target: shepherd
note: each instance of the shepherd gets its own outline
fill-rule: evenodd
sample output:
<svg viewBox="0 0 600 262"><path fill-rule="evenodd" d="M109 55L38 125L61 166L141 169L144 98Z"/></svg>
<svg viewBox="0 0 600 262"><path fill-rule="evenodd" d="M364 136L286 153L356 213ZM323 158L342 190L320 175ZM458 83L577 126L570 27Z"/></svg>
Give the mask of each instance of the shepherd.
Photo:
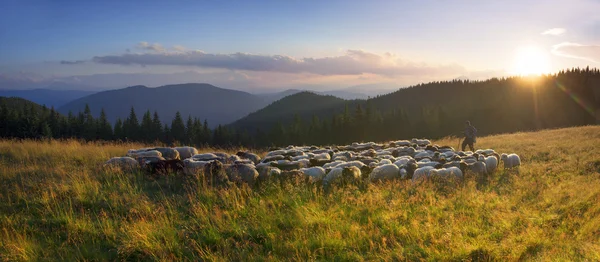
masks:
<svg viewBox="0 0 600 262"><path fill-rule="evenodd" d="M465 124L465 129L464 133L465 137L462 144L462 151L464 151L466 146L468 145L471 151L474 151L474 144L476 143L476 139L477 129L473 126L471 125L470 121L466 121Z"/></svg>

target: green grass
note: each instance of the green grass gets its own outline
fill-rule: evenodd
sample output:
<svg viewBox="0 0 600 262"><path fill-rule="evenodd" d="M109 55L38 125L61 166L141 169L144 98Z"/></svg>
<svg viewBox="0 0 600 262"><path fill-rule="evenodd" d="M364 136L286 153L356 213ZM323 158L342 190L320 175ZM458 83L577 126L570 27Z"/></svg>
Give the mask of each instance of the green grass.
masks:
<svg viewBox="0 0 600 262"><path fill-rule="evenodd" d="M225 189L210 188L192 178L170 176L156 180L138 174L103 170L100 165L110 157L123 155L127 149L143 146L132 144L82 144L75 142L0 141L0 260L14 261L27 260L179 260L329 260L417 260L444 261L569 260L600 260L600 155L597 151L600 144L600 127L592 126L525 133L508 134L478 138L478 148L493 148L500 152L517 152L522 158L523 164L518 173L500 170L487 179L470 178L463 184L454 186L432 183L415 186L406 181L358 187L337 188L326 194L311 186L281 186L277 183L268 183L255 190L245 187ZM435 142L455 146L459 139L449 138Z"/></svg>

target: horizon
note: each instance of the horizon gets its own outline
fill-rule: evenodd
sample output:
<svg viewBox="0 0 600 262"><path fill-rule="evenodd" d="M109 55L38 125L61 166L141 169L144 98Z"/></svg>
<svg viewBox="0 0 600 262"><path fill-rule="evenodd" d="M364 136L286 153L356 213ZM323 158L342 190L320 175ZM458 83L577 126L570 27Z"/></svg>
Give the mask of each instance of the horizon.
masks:
<svg viewBox="0 0 600 262"><path fill-rule="evenodd" d="M223 88L256 93L273 92L295 89L322 92L360 86L370 89L392 90L424 83L457 79L482 80L509 76L551 74L567 68L599 67L600 63L600 19L594 17L594 10L600 9L600 1L580 0L566 2L530 0L501 3L444 2L394 3L383 1L364 3L357 1L283 3L272 1L251 4L244 2L189 2L176 6L152 2L101 2L93 3L36 1L27 3L11 0L0 14L3 48L0 52L0 89L72 89L97 91L139 85L154 87L172 84L193 83L207 83Z"/></svg>

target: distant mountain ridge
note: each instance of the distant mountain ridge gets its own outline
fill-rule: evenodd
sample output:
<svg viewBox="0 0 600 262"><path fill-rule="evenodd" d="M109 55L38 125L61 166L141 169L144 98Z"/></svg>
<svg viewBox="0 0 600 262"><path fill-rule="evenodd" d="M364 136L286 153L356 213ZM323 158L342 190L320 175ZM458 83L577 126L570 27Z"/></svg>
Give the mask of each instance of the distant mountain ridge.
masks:
<svg viewBox="0 0 600 262"><path fill-rule="evenodd" d="M272 98L265 98L242 91L221 88L208 84L189 84L168 85L154 88L143 86L133 86L125 88L100 92L70 102L58 108L59 113L66 114L70 111L75 113L83 110L88 103L94 116L98 116L103 107L110 121L114 123L117 118L125 119L129 114L131 107L133 107L139 120L147 110L158 112L160 119L165 123L169 124L178 110L185 119L189 116L206 119L211 127L221 124L228 124L262 108L272 102Z"/></svg>

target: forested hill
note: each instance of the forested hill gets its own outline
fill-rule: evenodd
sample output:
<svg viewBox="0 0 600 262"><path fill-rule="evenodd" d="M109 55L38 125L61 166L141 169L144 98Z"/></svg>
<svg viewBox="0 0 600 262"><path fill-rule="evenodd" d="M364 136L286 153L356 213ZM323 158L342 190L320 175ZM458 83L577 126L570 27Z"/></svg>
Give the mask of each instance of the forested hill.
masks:
<svg viewBox="0 0 600 262"><path fill-rule="evenodd" d="M276 101L262 109L250 114L242 119L235 122L230 126L235 128L252 129L264 127L264 125L270 126L281 119L286 119L297 114L307 118L313 114L328 115L335 113L334 109L345 104L346 100L329 95L319 95L312 92L305 91L288 96Z"/></svg>
<svg viewBox="0 0 600 262"><path fill-rule="evenodd" d="M479 135L592 124L597 124L596 115L600 106L600 72L596 69L572 69L552 75L536 77L512 77L499 79L495 78L484 81L468 81L460 80L422 84L366 100L341 101L307 93L288 97L236 122L232 126L254 132L259 129L256 135L257 145L272 141L276 144L302 144L345 143L353 141L382 141L401 138L422 137L440 137L450 135L460 135L465 120L469 120L479 129Z"/></svg>

